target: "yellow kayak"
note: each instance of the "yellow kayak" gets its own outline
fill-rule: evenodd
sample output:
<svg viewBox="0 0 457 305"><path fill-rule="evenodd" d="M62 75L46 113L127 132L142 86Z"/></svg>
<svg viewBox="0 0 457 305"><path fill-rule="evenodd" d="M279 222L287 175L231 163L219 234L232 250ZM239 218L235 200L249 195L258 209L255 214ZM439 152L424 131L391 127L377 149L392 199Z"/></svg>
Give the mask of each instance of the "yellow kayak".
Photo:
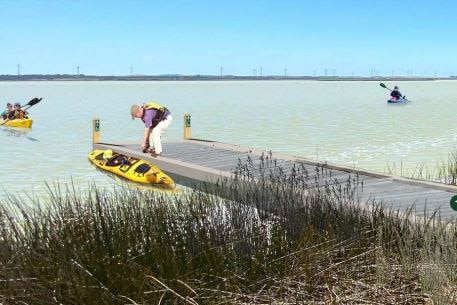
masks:
<svg viewBox="0 0 457 305"><path fill-rule="evenodd" d="M146 184L155 184L174 185L174 181L156 166L144 160L126 156L109 150L94 150L88 154L89 160L97 167L108 172L135 182Z"/></svg>
<svg viewBox="0 0 457 305"><path fill-rule="evenodd" d="M0 124L2 124L2 126L12 127L25 128L30 128L32 127L33 119L27 118L25 119L16 119L10 120L3 124L4 120L0 120Z"/></svg>

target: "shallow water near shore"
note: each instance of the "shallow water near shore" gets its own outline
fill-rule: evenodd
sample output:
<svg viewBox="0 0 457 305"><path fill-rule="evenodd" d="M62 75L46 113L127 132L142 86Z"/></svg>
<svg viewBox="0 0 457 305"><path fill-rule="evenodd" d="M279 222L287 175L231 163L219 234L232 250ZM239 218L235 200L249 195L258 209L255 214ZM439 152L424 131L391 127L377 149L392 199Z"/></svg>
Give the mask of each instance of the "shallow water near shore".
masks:
<svg viewBox="0 0 457 305"><path fill-rule="evenodd" d="M44 97L41 102L28 110L34 122L32 131L0 128L0 160L2 167L0 174L0 188L10 192L45 192L45 182L73 183L76 187L85 188L92 182L108 189L119 182L96 170L86 159L91 149L92 118L97 117L101 119L102 142L141 142L143 124L138 120L132 121L129 114L130 104L153 100L168 106L175 120L164 135L163 141L182 140L184 112L192 114L192 137L219 141L305 157L352 167L377 171L386 171L388 165L396 167L396 173L411 173L423 166L433 168L457 147L457 130L453 114L457 112L457 81L398 82L400 90L413 102L407 105L387 105L388 90L379 87L379 82L365 81L357 82L271 81L113 82L0 82L0 107L8 101L26 103L34 97ZM391 89L396 84L383 81Z"/></svg>

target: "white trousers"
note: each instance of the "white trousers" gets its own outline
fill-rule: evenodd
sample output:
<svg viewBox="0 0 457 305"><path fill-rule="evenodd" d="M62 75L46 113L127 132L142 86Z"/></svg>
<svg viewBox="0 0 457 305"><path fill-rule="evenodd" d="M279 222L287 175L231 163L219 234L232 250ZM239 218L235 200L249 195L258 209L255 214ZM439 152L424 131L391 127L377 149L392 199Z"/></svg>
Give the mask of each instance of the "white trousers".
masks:
<svg viewBox="0 0 457 305"><path fill-rule="evenodd" d="M159 122L157 126L152 129L149 139L150 147L155 149L156 154L161 154L162 151L161 136L171 123L173 119L171 114L169 114L166 118L166 119Z"/></svg>

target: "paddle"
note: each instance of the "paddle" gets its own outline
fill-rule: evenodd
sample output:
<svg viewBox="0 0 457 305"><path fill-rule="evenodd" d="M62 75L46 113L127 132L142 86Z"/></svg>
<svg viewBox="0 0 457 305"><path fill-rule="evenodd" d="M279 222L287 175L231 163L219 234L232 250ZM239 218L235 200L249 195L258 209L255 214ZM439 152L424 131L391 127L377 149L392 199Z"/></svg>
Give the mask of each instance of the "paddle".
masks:
<svg viewBox="0 0 457 305"><path fill-rule="evenodd" d="M23 109L24 111L37 104L43 99L41 98L37 98L35 97L26 104L20 108L27 106L28 106L27 108ZM7 118L5 121L0 124L0 126L5 124L6 123L11 119Z"/></svg>
<svg viewBox="0 0 457 305"><path fill-rule="evenodd" d="M387 87L385 84L381 83L380 82L380 86L392 92L393 90ZM410 100L406 99L406 96L401 96L402 98L408 102L412 102Z"/></svg>
<svg viewBox="0 0 457 305"><path fill-rule="evenodd" d="M30 109L29 108L39 103L42 99L43 98L37 98L35 97L26 104L20 108L27 106L30 106L22 110Z"/></svg>

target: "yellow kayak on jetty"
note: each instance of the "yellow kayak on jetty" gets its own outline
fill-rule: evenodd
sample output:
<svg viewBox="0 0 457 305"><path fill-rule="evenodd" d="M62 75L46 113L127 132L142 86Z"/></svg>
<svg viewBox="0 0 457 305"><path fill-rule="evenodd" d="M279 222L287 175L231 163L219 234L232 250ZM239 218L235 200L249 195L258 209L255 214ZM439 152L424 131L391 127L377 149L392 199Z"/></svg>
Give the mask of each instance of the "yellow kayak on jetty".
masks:
<svg viewBox="0 0 457 305"><path fill-rule="evenodd" d="M33 123L33 119L27 118L23 118L25 119L17 119L9 120L4 123L5 121L0 119L0 125L3 126L21 128L31 128Z"/></svg>
<svg viewBox="0 0 457 305"><path fill-rule="evenodd" d="M126 156L112 151L113 150L94 150L88 154L88 158L94 165L103 170L132 181L144 184L160 184L174 186L174 181L157 167L149 162L144 160Z"/></svg>

